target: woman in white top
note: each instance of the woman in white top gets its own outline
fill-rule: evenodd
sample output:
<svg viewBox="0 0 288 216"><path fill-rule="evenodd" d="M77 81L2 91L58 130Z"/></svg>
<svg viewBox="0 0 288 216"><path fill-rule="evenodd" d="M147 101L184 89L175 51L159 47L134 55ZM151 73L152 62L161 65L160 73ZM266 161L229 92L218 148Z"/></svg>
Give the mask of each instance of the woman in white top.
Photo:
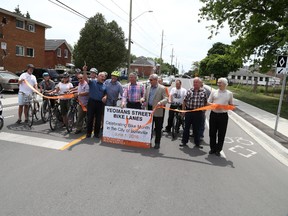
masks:
<svg viewBox="0 0 288 216"><path fill-rule="evenodd" d="M69 92L73 87L72 83L70 82L69 75L66 71L63 75L63 79L62 80L56 87L54 93L65 94ZM67 119L67 114L69 110L70 103L70 99L60 99L60 105L61 113L63 120L63 122L66 126L67 125L68 117Z"/></svg>
<svg viewBox="0 0 288 216"><path fill-rule="evenodd" d="M223 109L215 109L217 110L212 110L210 114L209 125L210 147L209 155L210 154L214 154L215 152L215 155L220 156L220 152L222 151L228 123L228 117L227 110ZM219 78L217 82L218 88L217 90L212 91L208 99L208 104L212 104L231 105L233 104L233 96L232 92L226 89L228 82L226 78ZM216 142L217 138L218 136L218 142Z"/></svg>

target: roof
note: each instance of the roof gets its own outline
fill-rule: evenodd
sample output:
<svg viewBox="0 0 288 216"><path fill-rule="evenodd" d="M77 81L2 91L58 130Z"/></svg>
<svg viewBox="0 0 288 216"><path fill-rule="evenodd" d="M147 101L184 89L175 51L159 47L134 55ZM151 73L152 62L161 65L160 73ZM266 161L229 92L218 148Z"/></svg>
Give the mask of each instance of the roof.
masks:
<svg viewBox="0 0 288 216"><path fill-rule="evenodd" d="M242 76L252 76L256 77L254 76L261 77L273 77L265 74L262 74L258 72L254 72L244 68L241 68L235 72L230 72L229 75Z"/></svg>
<svg viewBox="0 0 288 216"><path fill-rule="evenodd" d="M140 56L142 57L138 57L133 63L130 64L136 66L136 65L139 66L137 65L144 66L142 65L149 66L153 66L153 67L155 66L155 62L153 60L149 59L146 58L146 57Z"/></svg>
<svg viewBox="0 0 288 216"><path fill-rule="evenodd" d="M2 8L0 8L0 13L1 13L17 18L21 20L30 22L31 23L36 24L40 26L43 26L45 28L50 28L52 27L48 25L37 21L32 19L21 16L13 12L11 12Z"/></svg>
<svg viewBox="0 0 288 216"><path fill-rule="evenodd" d="M46 39L45 42L45 51L54 51L62 45L63 43L66 44L66 45L70 52L72 52L72 51L68 43L67 43L65 39Z"/></svg>

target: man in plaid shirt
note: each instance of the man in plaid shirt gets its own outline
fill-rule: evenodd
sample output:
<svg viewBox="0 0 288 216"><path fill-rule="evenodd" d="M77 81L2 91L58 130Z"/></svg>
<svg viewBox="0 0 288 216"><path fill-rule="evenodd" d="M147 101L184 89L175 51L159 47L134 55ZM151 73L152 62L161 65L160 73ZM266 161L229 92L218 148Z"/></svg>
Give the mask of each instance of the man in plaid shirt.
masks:
<svg viewBox="0 0 288 216"><path fill-rule="evenodd" d="M143 96L144 98L145 89L143 84L137 82L137 74L133 72L129 74L129 82L130 82L124 89L121 106L122 108L125 107L125 103L127 108L140 109L142 108L142 104L140 103L144 100Z"/></svg>
<svg viewBox="0 0 288 216"><path fill-rule="evenodd" d="M196 77L193 81L193 88L189 89L186 94L184 98L184 101L182 105L182 109L185 110L193 110L207 105L207 94L204 88L201 88L202 84L202 80L200 78ZM185 113L185 126L182 138L182 142L179 146L183 147L187 146L187 143L189 139L189 134L191 125L192 125L194 137L194 143L197 147L202 148L202 146L200 146L200 129L202 117L202 112L204 111L196 111L192 112L189 112Z"/></svg>

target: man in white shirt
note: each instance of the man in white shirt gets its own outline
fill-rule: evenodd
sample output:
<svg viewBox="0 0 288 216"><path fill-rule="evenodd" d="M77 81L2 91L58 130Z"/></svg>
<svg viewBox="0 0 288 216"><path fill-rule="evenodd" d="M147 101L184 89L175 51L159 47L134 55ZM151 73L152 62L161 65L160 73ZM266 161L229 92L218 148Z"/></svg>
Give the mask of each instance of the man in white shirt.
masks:
<svg viewBox="0 0 288 216"><path fill-rule="evenodd" d="M222 150L225 138L228 122L228 115L227 110L223 109L217 109L215 110L211 110L210 114L209 125L210 147L210 148L209 154L214 154L219 157ZM217 84L219 88L216 90L211 92L211 93L208 99L208 104L232 105L233 105L233 93L225 88L229 83L228 82L226 78L219 78L217 82Z"/></svg>
<svg viewBox="0 0 288 216"><path fill-rule="evenodd" d="M170 90L168 102L168 103L172 104L170 106L171 109L181 109L185 95L186 95L187 90L181 87L182 83L181 84L181 80L177 79L175 82L176 87L174 87ZM165 129L164 132L170 132L173 122L174 114L175 112L171 110L169 110L168 124ZM179 128L176 129L179 130Z"/></svg>
<svg viewBox="0 0 288 216"><path fill-rule="evenodd" d="M21 121L23 110L23 106L24 108L25 123L29 122L28 121L28 107L29 103L32 98L33 90L26 84L25 80L32 86L37 90L38 90L37 81L35 76L33 75L32 74L34 69L34 65L30 64L28 64L27 67L27 72L24 73L20 75L18 82L19 86L18 103L19 104L18 113L18 119L16 123L19 124L20 124L22 120Z"/></svg>

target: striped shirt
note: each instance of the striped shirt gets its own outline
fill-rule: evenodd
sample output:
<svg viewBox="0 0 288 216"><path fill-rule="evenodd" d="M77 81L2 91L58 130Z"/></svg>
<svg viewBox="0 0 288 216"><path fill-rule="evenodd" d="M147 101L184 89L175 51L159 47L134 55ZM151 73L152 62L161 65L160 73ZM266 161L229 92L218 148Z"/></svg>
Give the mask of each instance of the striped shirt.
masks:
<svg viewBox="0 0 288 216"><path fill-rule="evenodd" d="M192 88L188 90L184 98L184 102L186 103L186 109L190 109L191 110L199 108L205 106L207 103L207 96L206 91L202 88L201 88L197 91L196 92L194 88Z"/></svg>
<svg viewBox="0 0 288 216"><path fill-rule="evenodd" d="M123 97L122 103L123 102L130 102L134 103L136 102L140 102L140 99L144 97L145 90L144 85L140 83L136 83L135 85L128 84L124 90Z"/></svg>

